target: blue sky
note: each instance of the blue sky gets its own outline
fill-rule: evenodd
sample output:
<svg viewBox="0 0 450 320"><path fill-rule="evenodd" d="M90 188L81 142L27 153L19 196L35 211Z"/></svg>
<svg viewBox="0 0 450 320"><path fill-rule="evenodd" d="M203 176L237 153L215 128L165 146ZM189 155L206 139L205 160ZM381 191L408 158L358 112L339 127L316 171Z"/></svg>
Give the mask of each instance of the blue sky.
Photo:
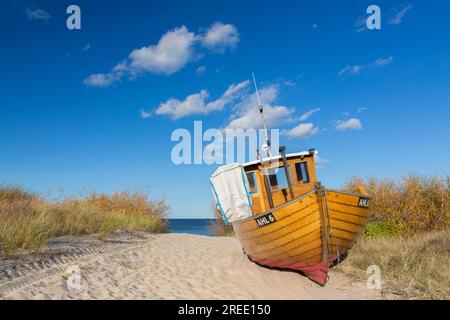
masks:
<svg viewBox="0 0 450 320"><path fill-rule="evenodd" d="M171 217L210 217L211 194L208 179L217 165L173 165L170 153L175 144L169 139L175 128L193 129L193 120L202 120L204 128L251 127L259 125L254 116L253 89L247 81L256 73L271 126L283 130L282 141L291 152L317 148L322 161L318 170L319 179L327 186L339 187L350 175L396 177L412 172L442 175L449 172L450 61L449 20L450 3L439 1L345 1L173 1L1 1L0 38L1 42L0 113L0 183L21 185L50 197L57 197L60 193L76 195L91 191L106 192L144 188L153 196L165 196L171 207ZM370 3L381 7L381 30L367 30L361 22ZM76 3L81 9L81 30L67 30L66 7Z"/></svg>

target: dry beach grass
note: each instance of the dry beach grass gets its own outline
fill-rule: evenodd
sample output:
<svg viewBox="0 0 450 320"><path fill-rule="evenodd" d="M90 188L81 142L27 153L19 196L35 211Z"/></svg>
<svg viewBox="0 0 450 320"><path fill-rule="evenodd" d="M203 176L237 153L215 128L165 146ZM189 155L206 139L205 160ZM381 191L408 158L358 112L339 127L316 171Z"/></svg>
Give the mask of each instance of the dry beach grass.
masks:
<svg viewBox="0 0 450 320"><path fill-rule="evenodd" d="M450 299L450 194L450 177L441 178L433 176L421 176L414 174L410 174L398 180L354 177L346 183L345 190L355 192L358 185L364 185L368 192L372 197L369 218L370 222L365 228L363 237L352 250L347 260L340 266L340 270L357 279L367 278L366 270L369 265L376 265L380 267L383 281L383 293L392 294L397 298L412 299Z"/></svg>
<svg viewBox="0 0 450 320"><path fill-rule="evenodd" d="M347 259L337 268L349 277L358 281L366 281L368 275L366 271L368 266L376 265L381 269L382 293L387 297L406 299L450 299L450 230L423 233L419 235L384 237L374 239L366 238L361 239L352 250Z"/></svg>
<svg viewBox="0 0 450 320"><path fill-rule="evenodd" d="M133 231L138 230L153 232L165 231L165 223L163 219L167 211L167 204L163 201L151 201L145 194L137 192L133 193L123 192L110 195L93 193L84 198L76 198L68 197L58 202L50 202L37 195L25 191L17 187L1 187L0 192L0 256L5 256L19 249L30 250L36 250L44 246L50 238L65 235L78 235L98 233L103 236L119 230Z"/></svg>
<svg viewBox="0 0 450 320"><path fill-rule="evenodd" d="M347 181L343 189L350 192L358 193L358 186L363 185L372 198L370 203L369 214L369 221L380 224L383 222L394 226L393 234L410 234L448 229L450 225L450 177L441 178L436 176L422 176L415 174L410 174L396 180L387 178L383 179L354 177Z"/></svg>

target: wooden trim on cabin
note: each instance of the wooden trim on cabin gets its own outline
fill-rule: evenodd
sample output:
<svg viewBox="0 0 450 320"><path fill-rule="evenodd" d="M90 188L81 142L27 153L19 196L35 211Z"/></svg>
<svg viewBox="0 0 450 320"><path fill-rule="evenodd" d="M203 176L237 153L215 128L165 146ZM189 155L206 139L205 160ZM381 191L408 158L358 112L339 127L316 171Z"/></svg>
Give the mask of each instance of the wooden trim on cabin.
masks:
<svg viewBox="0 0 450 320"><path fill-rule="evenodd" d="M266 188L265 178L262 174L263 166L265 169L276 168L282 168L284 164L281 157L278 159L272 160L273 162L263 165L259 162L253 163L244 167L244 172L255 172L256 174L257 185L259 193L252 195L253 203L252 209L255 216L273 209L289 201L293 200L288 188L278 188L274 189L270 184L269 187L272 193L272 197L274 204L271 209L267 195L263 192ZM310 191L317 180L314 164L313 154L305 154L301 155L287 156L288 171L291 179L294 193L294 199ZM308 183L298 181L295 167L298 162L306 162L309 179Z"/></svg>
<svg viewBox="0 0 450 320"><path fill-rule="evenodd" d="M260 165L261 167L261 162L256 162L258 163L254 163L244 166L244 171L260 170L259 169ZM298 155L289 157L289 155L286 155L288 161L291 160L301 159L303 161L307 158L313 158L313 155L309 154L307 155L300 156ZM270 163L274 164L278 162L281 162L282 164L282 159L280 158L281 159L276 159L271 162Z"/></svg>
<svg viewBox="0 0 450 320"><path fill-rule="evenodd" d="M260 189L258 185L258 181L257 174L258 170L254 170L246 171L244 169L244 172L246 175L251 173L254 174L254 186L256 190L256 192L250 192L250 190L249 189L249 193L251 196L260 194ZM249 187L251 188L250 184L249 182ZM247 178L248 180L248 177Z"/></svg>

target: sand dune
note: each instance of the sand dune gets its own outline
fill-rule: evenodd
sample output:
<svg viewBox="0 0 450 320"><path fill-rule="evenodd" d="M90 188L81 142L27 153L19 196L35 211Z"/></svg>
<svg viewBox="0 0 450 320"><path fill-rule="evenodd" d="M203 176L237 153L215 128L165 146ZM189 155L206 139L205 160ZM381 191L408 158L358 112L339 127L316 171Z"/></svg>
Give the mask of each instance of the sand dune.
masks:
<svg viewBox="0 0 450 320"><path fill-rule="evenodd" d="M376 292L368 290L364 283L351 284L341 273L331 271L329 284L322 288L297 273L269 270L251 263L244 255L237 240L229 237L212 237L182 234L171 234L151 235L145 234L141 238L128 241L117 242L113 245L99 245L97 241L81 245L82 250L67 257L62 256L50 259L36 270L24 269L12 277L7 269L13 264L19 266L24 260L18 259L0 264L4 269L3 283L0 279L0 298L5 299L373 299L378 297ZM68 268L79 268L81 277L79 282L69 278Z"/></svg>

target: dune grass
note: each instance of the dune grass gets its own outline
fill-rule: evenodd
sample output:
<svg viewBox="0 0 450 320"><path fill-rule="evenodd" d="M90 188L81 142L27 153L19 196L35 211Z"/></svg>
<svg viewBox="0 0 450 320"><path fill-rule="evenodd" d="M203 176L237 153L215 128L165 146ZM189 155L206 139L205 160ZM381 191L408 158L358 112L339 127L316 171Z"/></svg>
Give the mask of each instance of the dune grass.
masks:
<svg viewBox="0 0 450 320"><path fill-rule="evenodd" d="M224 220L221 213L219 209L215 208L215 206L211 205L212 211L213 209L214 217L217 218L213 221L209 227L210 231L217 236L234 236L234 232L233 228L231 224L225 224Z"/></svg>
<svg viewBox="0 0 450 320"><path fill-rule="evenodd" d="M450 181L449 177L442 178L434 176L422 176L415 174L409 174L397 180L354 177L347 181L343 189L350 192L357 192L359 185L363 185L371 197L369 212L369 224L364 228L363 236L351 250L348 259L337 268L353 278L365 281L367 277L366 271L368 266L375 265L380 266L383 284L382 293L391 294L403 299L450 299L450 293Z"/></svg>
<svg viewBox="0 0 450 320"><path fill-rule="evenodd" d="M351 250L348 257L337 268L352 279L366 282L368 275L366 271L370 265L377 265L381 271L382 293L391 297L403 299L450 299L450 229L442 231L432 231L414 235L376 238L362 238Z"/></svg>
<svg viewBox="0 0 450 320"><path fill-rule="evenodd" d="M5 256L19 249L30 250L36 250L45 245L50 238L66 235L98 234L103 237L116 231L137 231L160 232L165 231L166 226L164 220L168 208L165 201L151 201L146 194L138 192L131 193L123 192L110 195L94 193L84 198L72 198L68 197L59 202L49 202L38 195L27 192L17 187L0 187L0 255Z"/></svg>
<svg viewBox="0 0 450 320"><path fill-rule="evenodd" d="M358 193L358 186L363 185L371 197L369 212L369 222L378 224L378 230L383 233L387 231L392 234L411 234L432 231L444 230L450 228L450 177L441 178L434 176L422 176L415 174L410 174L397 180L391 179L383 179L354 177L348 180L345 184L343 190L351 192ZM377 230L371 230L373 235L377 236L372 232ZM392 230L385 230L389 228Z"/></svg>

